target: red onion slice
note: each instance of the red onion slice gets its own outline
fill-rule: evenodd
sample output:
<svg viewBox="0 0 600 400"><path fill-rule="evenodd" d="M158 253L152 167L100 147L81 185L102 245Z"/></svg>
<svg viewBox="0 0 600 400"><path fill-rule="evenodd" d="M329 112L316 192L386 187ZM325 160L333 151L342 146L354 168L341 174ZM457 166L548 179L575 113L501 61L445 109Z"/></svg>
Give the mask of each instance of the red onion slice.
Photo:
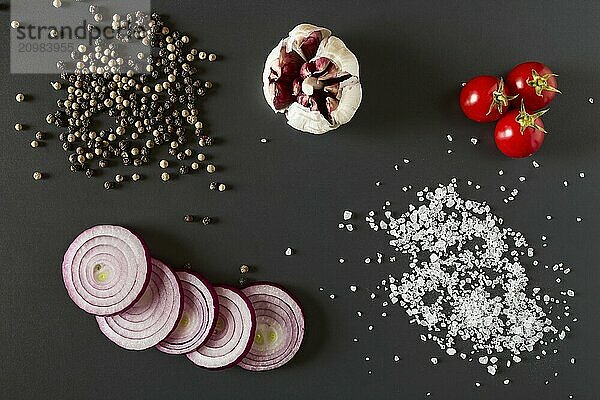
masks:
<svg viewBox="0 0 600 400"><path fill-rule="evenodd" d="M170 354L182 354L189 353L205 343L212 333L217 321L218 307L218 298L216 293L212 286L201 276L192 272L184 271L177 271L176 274L180 281L183 291L184 299L183 312L174 331L164 340L156 346L158 350Z"/></svg>
<svg viewBox="0 0 600 400"><path fill-rule="evenodd" d="M89 229L80 234L69 247L63 258L62 271L63 278L68 294L76 305L87 312L96 315L105 316L112 315L124 311L137 301L146 288L150 278L150 258L145 244L143 240L127 229L119 226L101 225Z"/></svg>
<svg viewBox="0 0 600 400"><path fill-rule="evenodd" d="M245 369L253 371L262 371L271 370L282 366L292 359L299 349L303 339L305 328L303 312L299 304L285 289L270 283L257 283L244 288L243 292L251 302L256 314L256 331L252 347L249 353L238 365Z"/></svg>
<svg viewBox="0 0 600 400"><path fill-rule="evenodd" d="M183 306L183 294L179 279L171 269L159 260L151 259L152 270L148 286L139 300L127 310L114 316L106 317L97 316L96 318L101 331L112 341L123 348L131 350L143 350L155 346L167 337L174 329L180 317Z"/></svg>
<svg viewBox="0 0 600 400"><path fill-rule="evenodd" d="M255 313L250 303L244 294L237 289L227 286L215 286L215 290L218 296L219 306L219 311L216 325L209 340L202 346L186 356L198 366L209 369L224 369L235 365L246 356L252 345L255 329Z"/></svg>

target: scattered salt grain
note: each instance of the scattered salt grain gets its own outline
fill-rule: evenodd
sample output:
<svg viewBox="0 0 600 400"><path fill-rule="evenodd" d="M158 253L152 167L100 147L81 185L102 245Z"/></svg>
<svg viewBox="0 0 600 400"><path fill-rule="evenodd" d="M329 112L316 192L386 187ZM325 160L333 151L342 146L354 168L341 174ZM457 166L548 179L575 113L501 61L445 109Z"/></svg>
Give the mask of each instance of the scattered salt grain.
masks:
<svg viewBox="0 0 600 400"><path fill-rule="evenodd" d="M269 140L265 138L261 138L260 141L262 143L267 143L268 141Z"/></svg>
<svg viewBox="0 0 600 400"><path fill-rule="evenodd" d="M456 349L452 348L448 348L447 350L446 348L446 353L451 356L453 356L457 353Z"/></svg>
<svg viewBox="0 0 600 400"><path fill-rule="evenodd" d="M393 361L394 360L396 362L400 361L400 357L398 355L394 355Z"/></svg>
<svg viewBox="0 0 600 400"><path fill-rule="evenodd" d="M369 264L371 263L371 259L368 257L366 258L365 258L364 262L365 264Z"/></svg>
<svg viewBox="0 0 600 400"><path fill-rule="evenodd" d="M526 179L526 177L522 176L520 176L519 179L520 182L524 182Z"/></svg>
<svg viewBox="0 0 600 400"><path fill-rule="evenodd" d="M291 256L293 254L293 250L289 247L285 250L285 255L287 256Z"/></svg>
<svg viewBox="0 0 600 400"><path fill-rule="evenodd" d="M476 145L478 143L478 139L476 138L471 138L470 140L473 145Z"/></svg>
<svg viewBox="0 0 600 400"><path fill-rule="evenodd" d="M434 365L438 364L438 359L434 357L433 356L430 360L433 365Z"/></svg>
<svg viewBox="0 0 600 400"><path fill-rule="evenodd" d="M350 220L352 218L353 214L353 212L348 210L344 211L343 215L343 219L346 220Z"/></svg>
<svg viewBox="0 0 600 400"><path fill-rule="evenodd" d="M352 292L356 292L357 288L357 286L353 285L352 285L349 287Z"/></svg>
<svg viewBox="0 0 600 400"><path fill-rule="evenodd" d="M373 331L374 327L373 325L369 325L368 328L369 331Z"/></svg>
<svg viewBox="0 0 600 400"><path fill-rule="evenodd" d="M575 358L571 358L570 361L571 364L575 364L576 363L576 359Z"/></svg>
<svg viewBox="0 0 600 400"><path fill-rule="evenodd" d="M406 164L410 163L410 160L405 158L404 160L403 158L403 162Z"/></svg>
<svg viewBox="0 0 600 400"><path fill-rule="evenodd" d="M499 170L498 173L498 175L502 176L504 173L504 171L503 170Z"/></svg>
<svg viewBox="0 0 600 400"><path fill-rule="evenodd" d="M511 382L509 381L511 380L507 379L503 381L504 385L507 385Z"/></svg>
<svg viewBox="0 0 600 400"><path fill-rule="evenodd" d="M585 178L585 173L584 172L580 172L579 175L580 178Z"/></svg>
<svg viewBox="0 0 600 400"><path fill-rule="evenodd" d="M330 296L329 296L332 300L336 298L336 295L334 294L330 294Z"/></svg>
<svg viewBox="0 0 600 400"><path fill-rule="evenodd" d="M582 218L581 217L577 217L576 220L577 222L581 222L582 220Z"/></svg>
<svg viewBox="0 0 600 400"><path fill-rule="evenodd" d="M594 100L591 96L588 100L589 103L592 104L594 103Z"/></svg>
<svg viewBox="0 0 600 400"><path fill-rule="evenodd" d="M533 164L534 168L539 168L540 166L540 165L537 161L533 160L535 161L532 161L532 166Z"/></svg>
<svg viewBox="0 0 600 400"><path fill-rule="evenodd" d="M345 261L345 259L341 258L338 260L340 264L343 264Z"/></svg>
<svg viewBox="0 0 600 400"><path fill-rule="evenodd" d="M563 184L566 188L567 187L569 183L567 182L569 181L565 180L564 179Z"/></svg>

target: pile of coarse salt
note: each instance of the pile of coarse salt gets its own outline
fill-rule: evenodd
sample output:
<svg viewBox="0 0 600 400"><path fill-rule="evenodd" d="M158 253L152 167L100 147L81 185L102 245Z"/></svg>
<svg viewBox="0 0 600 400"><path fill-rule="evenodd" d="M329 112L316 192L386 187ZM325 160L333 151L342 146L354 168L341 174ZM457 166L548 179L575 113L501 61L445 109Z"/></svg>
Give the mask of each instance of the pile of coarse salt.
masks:
<svg viewBox="0 0 600 400"><path fill-rule="evenodd" d="M570 315L565 294L561 300L541 294L538 287L528 294L527 286L529 281L522 259L533 257L533 253L522 234L502 225L503 220L491 212L490 206L485 203L462 199L456 190L456 178L448 186L441 185L433 190L427 188L417 193L420 205L409 205L408 211L396 218L387 210L384 219L376 221L374 211L365 218L373 230L385 230L392 238L389 243L397 251L410 256L409 270L398 278L390 275L387 288L391 304L400 304L411 318L410 322L428 328L429 334L420 338L433 340L450 356L458 355L464 359L475 360L486 366L488 373L495 375L501 362L510 368L511 362L520 362L522 353L533 352L536 346L546 346L558 339L562 340L570 329L568 325L558 328L559 316L553 321L549 318L554 307L557 314ZM542 302L549 307L542 308Z"/></svg>

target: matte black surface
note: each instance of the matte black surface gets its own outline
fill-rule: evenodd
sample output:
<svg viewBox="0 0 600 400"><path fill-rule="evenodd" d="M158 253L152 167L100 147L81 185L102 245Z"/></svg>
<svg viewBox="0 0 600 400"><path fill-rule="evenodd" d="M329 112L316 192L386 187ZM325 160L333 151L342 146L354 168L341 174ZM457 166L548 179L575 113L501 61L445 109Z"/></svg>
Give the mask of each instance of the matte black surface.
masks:
<svg viewBox="0 0 600 400"><path fill-rule="evenodd" d="M599 137L597 116L600 105L600 3L596 1L459 1L179 1L155 1L155 8L196 39L197 46L223 56L219 63L206 65L206 76L218 83L218 92L206 104L205 118L220 143L209 151L219 168L219 174L188 176L166 184L159 181L157 169L151 169L152 178L109 193L102 188L103 179L90 180L67 171L64 155L56 138L35 151L28 146L36 129L48 129L43 118L52 108L56 95L48 85L51 76L10 76L8 68L8 7L1 9L1 74L0 237L1 274L0 279L0 399L186 399L418 399L427 397L438 399L569 399L599 398L598 296L600 277L598 261ZM573 267L563 286L576 289L572 312L580 317L572 336L558 346L559 353L540 361L530 360L508 370L509 385L503 385L503 376L490 377L481 366L443 355L431 342L424 343L401 309L388 310L390 316L381 319L380 301L371 302L368 294L390 271L400 275L406 265L365 265L362 260L377 249L389 255L387 239L361 225L352 233L337 231L343 209L356 211L358 220L388 199L402 212L414 195L400 191L407 183L416 188L447 182L453 176L482 184L482 190L463 193L489 202L508 225L522 231L538 251L542 265L562 261ZM251 373L238 369L215 373L198 369L183 357L166 356L157 351L131 352L118 348L100 333L93 318L75 307L65 292L59 268L65 248L81 230L101 222L128 225L143 234L154 254L177 267L188 262L214 282L236 283L240 263L257 266L252 278L280 282L295 292L305 307L307 332L302 350L288 366L269 373ZM283 117L273 115L262 97L261 77L265 56L292 27L304 21L329 27L359 56L365 99L354 121L336 132L321 137L300 134L287 127ZM492 138L493 126L470 123L460 112L457 101L460 83L477 74L501 74L528 58L544 61L560 74L559 83L563 92L543 119L550 133L537 159L543 167L534 170L530 160L515 161L504 158L495 149ZM218 216L219 223L209 227L181 221L185 213ZM529 272L534 285L551 285L556 276L540 267ZM520 189L518 199L509 205L503 204L499 184ZM211 177L229 184L232 190L222 193L207 190ZM34 97L21 105L13 100L18 90ZM30 178L35 169L50 175L39 183ZM31 126L21 134L11 130L16 121ZM540 235L548 235L549 247L541 248ZM283 254L288 245L297 251L291 258ZM354 295L347 288L357 283L362 289ZM468 142L472 136L481 139L477 147ZM436 367L428 360L433 356L441 358ZM395 364L394 353L403 359Z"/></svg>

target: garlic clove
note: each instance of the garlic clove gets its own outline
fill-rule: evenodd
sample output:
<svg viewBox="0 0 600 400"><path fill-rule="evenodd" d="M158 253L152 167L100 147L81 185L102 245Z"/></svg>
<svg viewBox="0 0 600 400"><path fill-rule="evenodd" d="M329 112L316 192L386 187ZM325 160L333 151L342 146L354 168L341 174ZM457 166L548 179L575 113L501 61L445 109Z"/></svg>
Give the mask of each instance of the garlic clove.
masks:
<svg viewBox="0 0 600 400"><path fill-rule="evenodd" d="M342 71L354 76L359 77L359 64L356 57L346 46L342 40L332 35L328 40L323 42L317 53L319 57L324 57L329 59Z"/></svg>
<svg viewBox="0 0 600 400"><path fill-rule="evenodd" d="M305 61L308 61L314 57L317 51L318 46L325 40L331 36L331 31L325 28L318 27L311 24L300 24L291 31L289 33L289 40L286 45L286 50L289 52L294 51L301 55Z"/></svg>
<svg viewBox="0 0 600 400"><path fill-rule="evenodd" d="M340 125L331 125L318 110L312 111L308 108L297 103L293 103L288 109L286 114L289 126L301 131L313 134L323 134L338 127Z"/></svg>
<svg viewBox="0 0 600 400"><path fill-rule="evenodd" d="M357 79L353 85L349 80L343 82L340 85L341 88L346 82L346 86L340 90L341 95L337 109L331 112L331 116L334 122L338 126L347 123L352 119L361 104L362 98L362 87Z"/></svg>
<svg viewBox="0 0 600 400"><path fill-rule="evenodd" d="M267 58L265 63L265 67L263 73L263 90L264 96L267 102L272 109L276 112L283 112L276 109L274 105L274 93L275 87L271 83L271 78L273 73L272 66L278 65L278 61L280 54L281 49L286 46L287 38L285 38L273 49Z"/></svg>

